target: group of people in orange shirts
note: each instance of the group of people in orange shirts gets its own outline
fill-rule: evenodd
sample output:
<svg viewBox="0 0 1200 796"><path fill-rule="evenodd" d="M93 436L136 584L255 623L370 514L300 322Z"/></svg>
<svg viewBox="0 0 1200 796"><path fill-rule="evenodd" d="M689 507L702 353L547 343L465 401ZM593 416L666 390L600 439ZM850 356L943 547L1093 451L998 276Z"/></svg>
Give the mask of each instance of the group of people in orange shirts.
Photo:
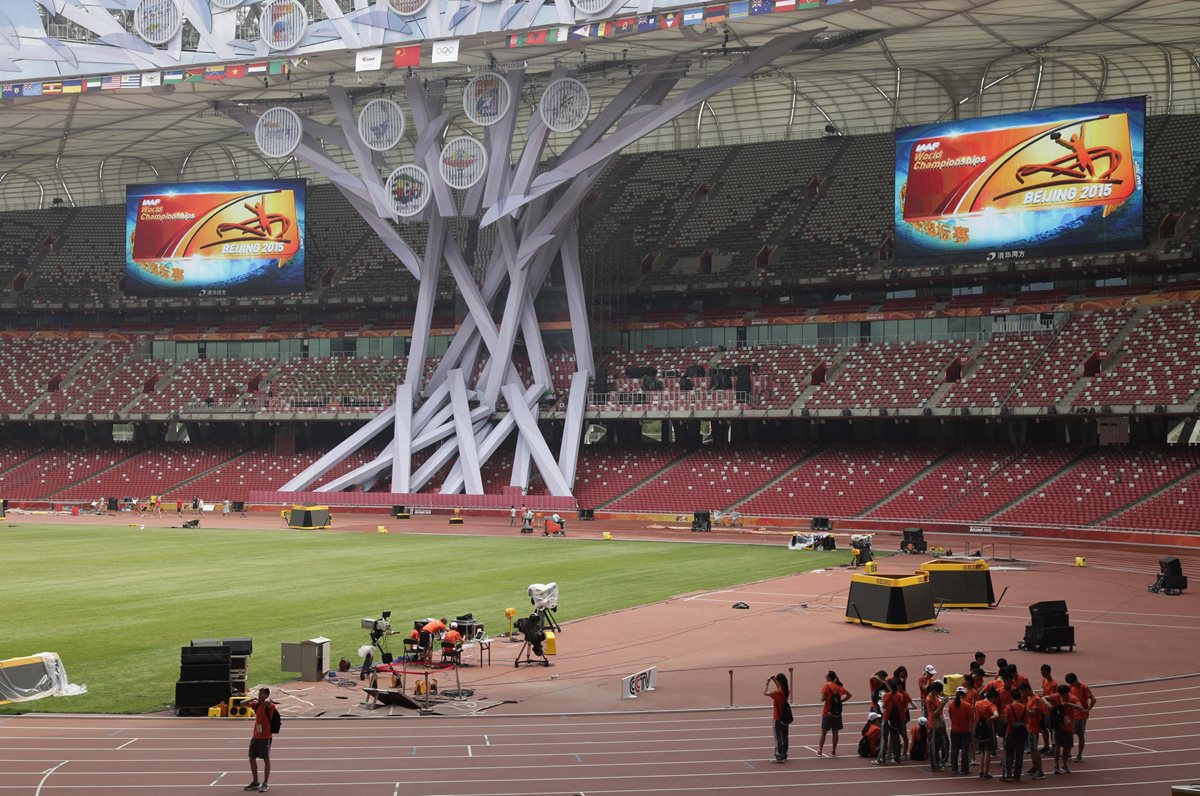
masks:
<svg viewBox="0 0 1200 796"><path fill-rule="evenodd" d="M1097 701L1090 688L1071 672L1058 684L1048 663L1041 666L1041 687L1036 689L1014 664L998 658L996 671L985 673L986 654L977 651L968 671L952 694L931 664L917 680L919 702L913 700L908 689L908 671L901 665L890 676L883 669L870 678L871 708L860 738L859 755L874 758L874 764L901 763L902 759L928 760L932 770L969 775L978 758L979 778L990 779L993 759L1000 754L1003 781L1020 782L1024 773L1034 779L1044 778L1042 755L1053 754L1054 774L1071 774L1070 762L1083 762L1088 717ZM823 758L826 733L833 732L832 754L836 755L841 705L851 697L831 671L822 690L822 729L817 755ZM1031 767L1024 771L1024 753L1029 752ZM922 713L914 725L911 718L915 709Z"/></svg>

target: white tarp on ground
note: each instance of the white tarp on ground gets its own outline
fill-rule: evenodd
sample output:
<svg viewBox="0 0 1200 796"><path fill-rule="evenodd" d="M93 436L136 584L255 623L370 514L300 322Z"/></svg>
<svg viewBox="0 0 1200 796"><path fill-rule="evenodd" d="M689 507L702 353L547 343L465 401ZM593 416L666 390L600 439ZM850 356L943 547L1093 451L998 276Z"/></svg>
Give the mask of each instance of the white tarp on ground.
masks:
<svg viewBox="0 0 1200 796"><path fill-rule="evenodd" d="M30 701L49 696L72 696L86 693L86 686L70 684L59 654L51 652L43 652L31 656L0 661L0 704Z"/></svg>

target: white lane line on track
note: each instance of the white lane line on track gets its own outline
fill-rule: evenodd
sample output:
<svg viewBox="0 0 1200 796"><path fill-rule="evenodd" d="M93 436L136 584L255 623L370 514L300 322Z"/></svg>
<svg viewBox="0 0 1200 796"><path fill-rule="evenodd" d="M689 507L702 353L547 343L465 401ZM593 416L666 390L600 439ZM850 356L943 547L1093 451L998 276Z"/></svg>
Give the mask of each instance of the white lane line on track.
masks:
<svg viewBox="0 0 1200 796"><path fill-rule="evenodd" d="M1153 753L1156 751L1145 747L1136 745L1125 741L1118 740L1113 743L1121 744L1144 752Z"/></svg>
<svg viewBox="0 0 1200 796"><path fill-rule="evenodd" d="M63 760L62 762L45 772L45 773L42 779L39 783L35 792L35 796L40 796L43 787L48 779L57 770L71 761L67 760Z"/></svg>
<svg viewBox="0 0 1200 796"><path fill-rule="evenodd" d="M117 751L125 748L131 744L138 740L138 738L133 738L125 743L118 747L117 746Z"/></svg>
<svg viewBox="0 0 1200 796"><path fill-rule="evenodd" d="M218 776L210 783L210 787L215 786L229 773L227 772L223 772Z"/></svg>
<svg viewBox="0 0 1200 796"><path fill-rule="evenodd" d="M473 754L471 745L467 745L468 758L469 757L473 757L474 755Z"/></svg>
<svg viewBox="0 0 1200 796"><path fill-rule="evenodd" d="M400 783L401 782L397 781L394 787L393 796L398 796L399 793Z"/></svg>

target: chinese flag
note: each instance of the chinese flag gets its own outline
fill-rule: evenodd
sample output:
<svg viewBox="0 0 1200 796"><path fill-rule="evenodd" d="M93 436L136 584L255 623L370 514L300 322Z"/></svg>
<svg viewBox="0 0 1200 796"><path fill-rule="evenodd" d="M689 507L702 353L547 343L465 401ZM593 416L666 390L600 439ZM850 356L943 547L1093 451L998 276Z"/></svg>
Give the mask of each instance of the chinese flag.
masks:
<svg viewBox="0 0 1200 796"><path fill-rule="evenodd" d="M393 60L393 68L420 66L420 45L405 47L399 47L394 49Z"/></svg>

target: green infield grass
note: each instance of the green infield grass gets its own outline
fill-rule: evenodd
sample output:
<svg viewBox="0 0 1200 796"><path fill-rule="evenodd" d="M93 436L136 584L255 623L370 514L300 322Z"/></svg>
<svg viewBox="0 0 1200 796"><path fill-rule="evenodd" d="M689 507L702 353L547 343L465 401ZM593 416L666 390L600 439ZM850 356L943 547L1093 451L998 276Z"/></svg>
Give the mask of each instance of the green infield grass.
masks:
<svg viewBox="0 0 1200 796"><path fill-rule="evenodd" d="M286 531L190 530L21 525L1 528L5 550L0 590L0 660L51 650L61 655L71 682L86 685L87 695L0 706L0 711L130 713L162 710L172 704L181 648L193 638L253 637L254 653L249 662L249 684L288 681L279 669L279 643L323 636L333 639L332 657L359 663L358 648L370 641L359 620L391 609L393 626L400 631L418 616L454 616L471 611L495 636L508 628L503 609L513 606L522 616L531 609L526 593L529 583L558 582L560 594L559 622L657 601L679 594L725 587L847 562L847 553L792 552L781 545L692 544L452 535L356 534Z"/></svg>

